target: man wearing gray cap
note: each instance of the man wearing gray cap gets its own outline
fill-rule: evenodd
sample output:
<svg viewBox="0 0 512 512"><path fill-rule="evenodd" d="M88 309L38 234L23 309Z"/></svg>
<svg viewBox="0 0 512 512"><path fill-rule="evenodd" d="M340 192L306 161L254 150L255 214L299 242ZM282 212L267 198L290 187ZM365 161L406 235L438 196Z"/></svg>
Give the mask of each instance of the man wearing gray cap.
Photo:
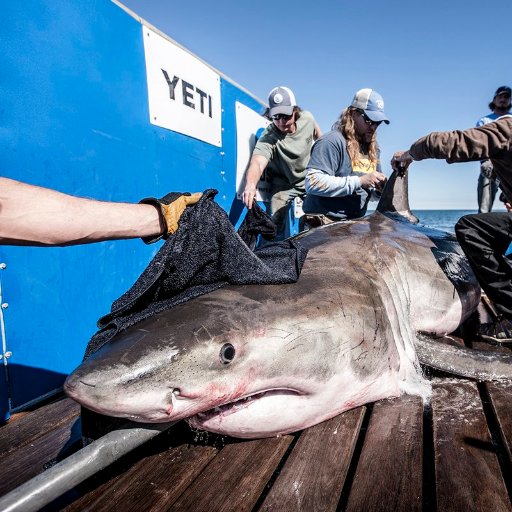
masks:
<svg viewBox="0 0 512 512"><path fill-rule="evenodd" d="M291 203L295 197L303 197L305 193L304 185L305 171L309 158L312 143L321 135L320 129L310 112L302 111L298 106L293 93L288 87L280 86L271 90L269 94L269 108L266 115L272 122L264 131L254 148L245 179L246 183L242 198L246 206L251 209L256 196L256 187L265 170L268 172L266 180L269 184L271 198L270 203L270 213L277 227L277 239L283 239L286 225L286 219Z"/></svg>
<svg viewBox="0 0 512 512"><path fill-rule="evenodd" d="M382 122L389 124L389 120L384 112L384 102L381 95L372 89L366 88L357 91L350 106L344 110L330 131L321 137L313 146L306 176L306 188L307 196L303 206L307 223L311 226L315 218L321 218L320 223L361 217L365 215L370 197L374 189L380 190L387 180L381 171L376 133L377 129Z"/></svg>
<svg viewBox="0 0 512 512"><path fill-rule="evenodd" d="M478 198L478 213L484 213L491 212L495 197L498 190L499 184L490 159L481 160L480 167L480 171L477 190ZM510 113L511 103L511 88L507 86L500 86L496 91L492 101L488 104L492 113L482 117L478 121L476 125L478 127L494 121L500 117Z"/></svg>

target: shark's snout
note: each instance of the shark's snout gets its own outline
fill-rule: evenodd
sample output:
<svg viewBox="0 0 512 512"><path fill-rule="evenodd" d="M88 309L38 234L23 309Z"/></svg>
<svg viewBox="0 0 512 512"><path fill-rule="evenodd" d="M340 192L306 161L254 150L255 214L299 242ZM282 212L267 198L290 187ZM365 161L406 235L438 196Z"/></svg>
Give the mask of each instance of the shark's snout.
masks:
<svg viewBox="0 0 512 512"><path fill-rule="evenodd" d="M80 391L82 387L87 388L95 388L96 384L93 382L87 382L81 379L81 375L76 372L74 372L66 378L63 387L65 393L70 397L76 400L78 396L81 395Z"/></svg>
<svg viewBox="0 0 512 512"><path fill-rule="evenodd" d="M102 398L102 389L101 382L94 378L94 374L84 374L79 368L67 377L63 386L64 392L71 398L88 407L90 403L96 403L98 398Z"/></svg>
<svg viewBox="0 0 512 512"><path fill-rule="evenodd" d="M87 362L67 377L63 387L67 395L87 408L99 413L117 417L125 417L134 421L147 422L161 422L172 421L180 412L179 398L181 393L180 387L162 385L146 378L145 372L139 370L130 372L116 372L96 371L93 367L89 368Z"/></svg>

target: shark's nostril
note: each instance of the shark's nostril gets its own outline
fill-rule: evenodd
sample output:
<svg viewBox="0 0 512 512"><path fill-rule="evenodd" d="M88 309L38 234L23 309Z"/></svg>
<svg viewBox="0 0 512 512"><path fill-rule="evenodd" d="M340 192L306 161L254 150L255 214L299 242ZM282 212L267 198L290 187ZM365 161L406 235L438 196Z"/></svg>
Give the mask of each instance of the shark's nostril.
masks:
<svg viewBox="0 0 512 512"><path fill-rule="evenodd" d="M80 383L86 386L93 387L93 388L96 387L96 384L89 383L84 381L80 380Z"/></svg>

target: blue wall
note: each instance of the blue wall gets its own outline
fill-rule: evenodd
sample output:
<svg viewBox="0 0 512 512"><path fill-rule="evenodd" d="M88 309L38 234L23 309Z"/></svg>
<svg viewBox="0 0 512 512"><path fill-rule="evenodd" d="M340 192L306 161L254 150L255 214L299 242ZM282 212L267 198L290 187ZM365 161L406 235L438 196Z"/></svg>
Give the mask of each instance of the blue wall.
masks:
<svg viewBox="0 0 512 512"><path fill-rule="evenodd" d="M236 157L235 100L261 113L264 108L257 100L226 79L221 80L223 144L220 148L150 124L149 119L144 54L141 24L109 0L32 0L28 2L10 2L2 11L0 51L2 106L0 110L0 153L1 175L82 196L106 200L135 202L146 196L160 196L170 191L198 191L208 188L218 188L218 203L228 211L234 210ZM87 341L94 332L96 320L108 311L111 303L132 284L159 247L145 246L139 239L65 248L0 247L0 262L7 265L1 272L3 301L9 305L4 311L7 349L13 352L8 365L9 388L14 409L59 387L65 377L81 360ZM9 414L5 396L0 411L4 418Z"/></svg>

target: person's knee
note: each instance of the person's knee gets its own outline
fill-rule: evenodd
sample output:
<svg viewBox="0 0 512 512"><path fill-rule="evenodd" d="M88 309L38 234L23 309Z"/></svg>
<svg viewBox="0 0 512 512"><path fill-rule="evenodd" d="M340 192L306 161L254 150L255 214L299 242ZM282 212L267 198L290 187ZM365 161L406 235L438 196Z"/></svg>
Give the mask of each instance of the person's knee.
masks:
<svg viewBox="0 0 512 512"><path fill-rule="evenodd" d="M287 214L288 214L289 207L288 205L284 205L277 209L272 211L271 213L272 219L276 225L278 230L279 231L283 230L285 226Z"/></svg>
<svg viewBox="0 0 512 512"><path fill-rule="evenodd" d="M484 214L469 214L464 216L459 219L455 226L456 231L463 229L474 229L481 225L484 218Z"/></svg>
<svg viewBox="0 0 512 512"><path fill-rule="evenodd" d="M280 209L289 205L293 199L288 190L274 192L271 198L271 207L276 211Z"/></svg>
<svg viewBox="0 0 512 512"><path fill-rule="evenodd" d="M471 214L462 217L458 220L455 226L455 234L458 241L461 246L464 246L468 238L475 230L474 220L475 214Z"/></svg>
<svg viewBox="0 0 512 512"><path fill-rule="evenodd" d="M470 226L470 221L469 216L464 216L459 219L455 225L455 232L457 236L464 231Z"/></svg>

